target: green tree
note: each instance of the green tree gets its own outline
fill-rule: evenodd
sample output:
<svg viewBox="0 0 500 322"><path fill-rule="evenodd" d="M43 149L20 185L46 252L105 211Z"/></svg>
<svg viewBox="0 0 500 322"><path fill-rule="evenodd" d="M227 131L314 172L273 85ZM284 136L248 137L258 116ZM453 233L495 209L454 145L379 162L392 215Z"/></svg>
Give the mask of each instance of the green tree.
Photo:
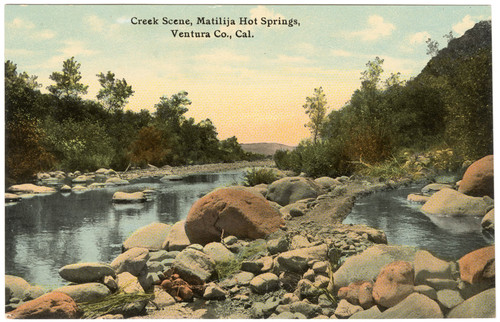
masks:
<svg viewBox="0 0 500 322"><path fill-rule="evenodd" d="M116 111L122 109L128 102L128 98L133 95L134 91L132 90L132 86L128 85L125 79L120 80L115 78L115 74L110 71L109 70L105 76L102 72L96 75L101 86L102 87L99 91L96 97L103 105L108 111Z"/></svg>
<svg viewBox="0 0 500 322"><path fill-rule="evenodd" d="M82 77L80 70L81 64L74 60L74 57L72 57L63 62L63 68L62 72L54 72L48 77L56 83L55 85L51 85L46 88L54 95L59 98L77 98L81 94L86 94L87 92L88 86L81 83L80 81Z"/></svg>
<svg viewBox="0 0 500 322"><path fill-rule="evenodd" d="M367 68L362 74L361 81L362 79L362 89L376 90L380 82L381 75L383 72L382 64L383 66L384 59L382 59L377 56L374 61L370 61L366 64Z"/></svg>
<svg viewBox="0 0 500 322"><path fill-rule="evenodd" d="M316 143L324 122L325 120L327 105L326 97L321 87L314 89L314 95L311 97L306 97L306 104L303 105L306 114L310 117L310 121L304 125L309 128L313 138L313 142Z"/></svg>
<svg viewBox="0 0 500 322"><path fill-rule="evenodd" d="M160 98L160 102L155 105L156 110L154 114L157 120L164 125L171 126L174 130L178 131L182 123L185 119L184 115L188 110L187 106L191 105L191 101L187 97L188 93L186 91L182 91L173 95L169 98L165 95Z"/></svg>

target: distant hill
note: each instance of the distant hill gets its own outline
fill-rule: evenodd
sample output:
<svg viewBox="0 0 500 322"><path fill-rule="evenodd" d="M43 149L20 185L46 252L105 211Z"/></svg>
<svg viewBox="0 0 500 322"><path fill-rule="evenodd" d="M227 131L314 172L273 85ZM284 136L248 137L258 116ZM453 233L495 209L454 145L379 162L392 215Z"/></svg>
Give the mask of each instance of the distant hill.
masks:
<svg viewBox="0 0 500 322"><path fill-rule="evenodd" d="M277 143L250 143L246 144L242 143L241 146L244 151L249 152L272 156L277 150L291 150L295 149L295 147Z"/></svg>

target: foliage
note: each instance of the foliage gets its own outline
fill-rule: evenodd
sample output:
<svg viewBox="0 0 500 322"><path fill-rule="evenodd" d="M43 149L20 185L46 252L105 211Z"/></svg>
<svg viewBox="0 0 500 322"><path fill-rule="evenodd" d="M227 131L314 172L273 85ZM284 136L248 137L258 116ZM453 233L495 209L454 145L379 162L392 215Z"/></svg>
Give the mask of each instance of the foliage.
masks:
<svg viewBox="0 0 500 322"><path fill-rule="evenodd" d="M51 168L55 160L53 155L47 151L43 144L45 137L45 132L40 128L38 120L29 116L18 116L16 121L11 121L6 124L6 175L8 184L28 180L36 173L42 170Z"/></svg>
<svg viewBox="0 0 500 322"><path fill-rule="evenodd" d="M269 184L277 180L279 177L274 169L270 168L253 168L246 171L245 175L244 184L246 186L254 186L260 184Z"/></svg>
<svg viewBox="0 0 500 322"><path fill-rule="evenodd" d="M169 152L169 141L160 130L153 126L145 126L138 132L137 139L133 141L130 147L130 161L134 164L141 166L149 164L157 165L158 166L163 164L166 157Z"/></svg>
<svg viewBox="0 0 500 322"><path fill-rule="evenodd" d="M102 88L98 91L97 98L101 102L108 111L116 111L123 108L128 102L128 98L133 95L134 91L133 91L131 86L127 84L126 79L118 80L115 79L115 74L110 71L109 70L105 76L102 72L97 74L98 80Z"/></svg>
<svg viewBox="0 0 500 322"><path fill-rule="evenodd" d="M81 122L77 122L69 119L59 123L49 118L45 122L44 127L47 132L46 144L50 147L50 152L55 155L58 162L58 168L68 171L83 170L92 171L102 167L109 167L113 156L113 151L111 145L111 141L103 126L97 123L86 120Z"/></svg>
<svg viewBox="0 0 500 322"><path fill-rule="evenodd" d="M59 98L77 98L81 94L87 94L88 85L85 85L79 82L82 78L80 70L81 64L75 61L73 56L70 58L63 62L63 67L62 72L54 72L48 77L56 83L55 85L51 85L47 87L50 92Z"/></svg>
<svg viewBox="0 0 500 322"><path fill-rule="evenodd" d="M147 301L151 300L154 295L139 292L131 293L127 293L120 291L97 301L93 302L79 303L78 305L79 309L83 312L82 319L94 319L107 314L110 314L116 311L121 311L127 306L133 303L138 302Z"/></svg>
<svg viewBox="0 0 500 322"><path fill-rule="evenodd" d="M321 87L314 89L314 95L311 97L306 97L306 104L303 105L306 114L309 116L310 120L305 126L309 128L312 134L313 142L316 143L324 121L326 113L327 108L327 104L326 97Z"/></svg>

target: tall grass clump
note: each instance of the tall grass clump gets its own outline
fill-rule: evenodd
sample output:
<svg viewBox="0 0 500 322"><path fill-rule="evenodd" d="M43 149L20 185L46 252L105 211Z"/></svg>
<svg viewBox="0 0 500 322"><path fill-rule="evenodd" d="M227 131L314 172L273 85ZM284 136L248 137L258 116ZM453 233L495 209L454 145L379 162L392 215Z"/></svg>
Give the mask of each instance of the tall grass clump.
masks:
<svg viewBox="0 0 500 322"><path fill-rule="evenodd" d="M260 184L269 184L279 179L279 177L275 170L271 168L253 168L245 172L244 186L254 186Z"/></svg>
<svg viewBox="0 0 500 322"><path fill-rule="evenodd" d="M235 255L233 259L221 262L216 263L215 270L216 270L219 281L232 276L236 273L240 271L242 262L249 260L256 260L261 256L267 253L267 247L265 242L254 241L250 243Z"/></svg>

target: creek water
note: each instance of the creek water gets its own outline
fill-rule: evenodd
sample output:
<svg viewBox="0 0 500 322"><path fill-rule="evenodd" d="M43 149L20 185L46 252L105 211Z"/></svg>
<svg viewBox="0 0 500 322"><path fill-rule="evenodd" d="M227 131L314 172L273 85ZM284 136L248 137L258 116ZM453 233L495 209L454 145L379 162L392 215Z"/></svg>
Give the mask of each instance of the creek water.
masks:
<svg viewBox="0 0 500 322"><path fill-rule="evenodd" d="M244 170L235 170L219 173L188 175L181 181L171 181L165 182L151 178L133 181L131 185L86 191L80 193L62 194L58 192L50 195L36 196L5 207L5 273L22 277L30 283L52 288L66 284L59 276L58 269L68 264L80 262L110 262L120 254L122 242L137 229L153 222L174 223L185 218L193 203L207 193L218 187L242 183ZM115 204L111 202L114 192L119 191L134 192L152 188L157 191L152 200L141 204Z"/></svg>
<svg viewBox="0 0 500 322"><path fill-rule="evenodd" d="M408 188L379 192L359 198L348 217L344 220L344 224L363 224L383 230L387 234L388 244L405 245L415 246L421 249L427 250L437 257L447 260L457 260L462 256L474 250L493 243L493 237L485 234L481 231L481 217L442 217L423 214L420 209L422 205L407 201L407 195L411 193L419 193L421 187L413 186Z"/></svg>

